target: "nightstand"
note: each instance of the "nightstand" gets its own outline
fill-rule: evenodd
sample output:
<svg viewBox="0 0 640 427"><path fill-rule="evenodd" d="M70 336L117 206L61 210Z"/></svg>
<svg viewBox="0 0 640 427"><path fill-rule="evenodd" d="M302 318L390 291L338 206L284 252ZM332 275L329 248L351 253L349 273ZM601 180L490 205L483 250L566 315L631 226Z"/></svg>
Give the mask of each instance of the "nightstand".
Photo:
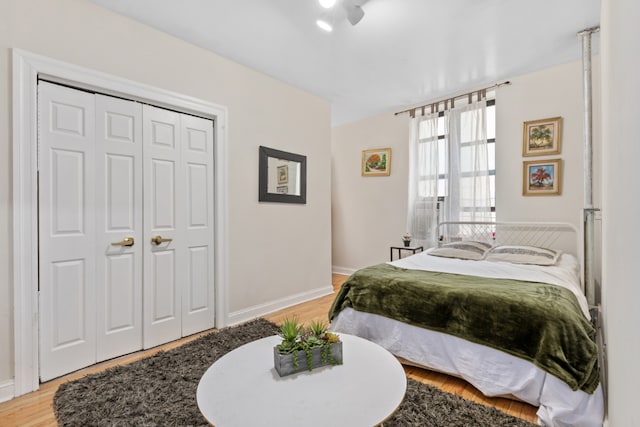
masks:
<svg viewBox="0 0 640 427"><path fill-rule="evenodd" d="M402 258L402 251L409 251L413 253L411 254L416 254L417 252L421 252L424 250L422 245L418 245L420 246L391 246L390 249L390 260L393 261L394 259L393 260L394 251L397 251L398 257L398 259Z"/></svg>

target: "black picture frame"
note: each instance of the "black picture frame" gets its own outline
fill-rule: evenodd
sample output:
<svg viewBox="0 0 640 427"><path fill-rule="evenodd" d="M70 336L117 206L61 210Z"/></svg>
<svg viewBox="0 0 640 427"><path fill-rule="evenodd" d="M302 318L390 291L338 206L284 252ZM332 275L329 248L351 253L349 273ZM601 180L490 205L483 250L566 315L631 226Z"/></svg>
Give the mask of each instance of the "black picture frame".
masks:
<svg viewBox="0 0 640 427"><path fill-rule="evenodd" d="M300 204L306 204L306 156L283 151L271 148L260 146L259 149L259 202L266 202L289 203ZM269 169L268 171L269 158L275 158L295 162L300 164L300 172L299 195L287 194L283 194L275 192L269 192Z"/></svg>

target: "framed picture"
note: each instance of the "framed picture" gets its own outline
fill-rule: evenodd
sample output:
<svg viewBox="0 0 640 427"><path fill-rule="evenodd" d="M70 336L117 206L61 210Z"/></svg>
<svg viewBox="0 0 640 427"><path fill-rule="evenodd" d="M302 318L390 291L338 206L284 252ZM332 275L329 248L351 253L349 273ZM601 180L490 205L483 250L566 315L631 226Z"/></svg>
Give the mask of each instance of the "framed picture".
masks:
<svg viewBox="0 0 640 427"><path fill-rule="evenodd" d="M561 195L562 165L562 160L558 157L557 159L529 161L523 162L523 196L542 195Z"/></svg>
<svg viewBox="0 0 640 427"><path fill-rule="evenodd" d="M288 183L288 165L277 166L277 180L278 184L284 184Z"/></svg>
<svg viewBox="0 0 640 427"><path fill-rule="evenodd" d="M361 176L390 176L391 150L389 147L384 149L378 149L364 150L362 154Z"/></svg>
<svg viewBox="0 0 640 427"><path fill-rule="evenodd" d="M288 186L284 185L282 186L277 186L276 188L276 192L279 194L288 194Z"/></svg>
<svg viewBox="0 0 640 427"><path fill-rule="evenodd" d="M562 117L551 118L524 122L523 127L523 156L535 156L555 154L559 154L561 150L561 137Z"/></svg>

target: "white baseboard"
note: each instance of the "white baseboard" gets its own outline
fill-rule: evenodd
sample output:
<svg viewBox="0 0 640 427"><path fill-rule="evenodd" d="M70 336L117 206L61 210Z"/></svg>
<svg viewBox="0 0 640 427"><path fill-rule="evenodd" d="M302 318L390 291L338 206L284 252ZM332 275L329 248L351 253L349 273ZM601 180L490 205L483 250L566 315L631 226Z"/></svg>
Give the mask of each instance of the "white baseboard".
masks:
<svg viewBox="0 0 640 427"><path fill-rule="evenodd" d="M12 380L8 380L6 381L0 382L0 403L10 400L14 398L14 381Z"/></svg>
<svg viewBox="0 0 640 427"><path fill-rule="evenodd" d="M328 286L326 287L320 288L291 296L267 303L258 305L241 310L229 313L227 320L227 326L230 326L245 322L288 307L315 299L321 297L332 294L333 290L332 286Z"/></svg>
<svg viewBox="0 0 640 427"><path fill-rule="evenodd" d="M357 269L350 268L338 266L332 266L332 272L335 274L350 275L357 271Z"/></svg>

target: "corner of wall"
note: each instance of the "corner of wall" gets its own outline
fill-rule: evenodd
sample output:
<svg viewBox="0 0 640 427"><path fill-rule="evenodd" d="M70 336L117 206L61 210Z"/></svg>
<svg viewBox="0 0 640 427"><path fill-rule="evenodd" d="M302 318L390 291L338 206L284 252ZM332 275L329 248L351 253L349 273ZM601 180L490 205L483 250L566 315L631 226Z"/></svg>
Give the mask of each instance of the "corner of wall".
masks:
<svg viewBox="0 0 640 427"><path fill-rule="evenodd" d="M349 275L349 276L355 273L356 269L352 268L343 267L334 265L333 267L332 265L332 270L333 274Z"/></svg>
<svg viewBox="0 0 640 427"><path fill-rule="evenodd" d="M14 381L12 380L7 380L9 381L0 382L0 403L13 399L14 395Z"/></svg>

